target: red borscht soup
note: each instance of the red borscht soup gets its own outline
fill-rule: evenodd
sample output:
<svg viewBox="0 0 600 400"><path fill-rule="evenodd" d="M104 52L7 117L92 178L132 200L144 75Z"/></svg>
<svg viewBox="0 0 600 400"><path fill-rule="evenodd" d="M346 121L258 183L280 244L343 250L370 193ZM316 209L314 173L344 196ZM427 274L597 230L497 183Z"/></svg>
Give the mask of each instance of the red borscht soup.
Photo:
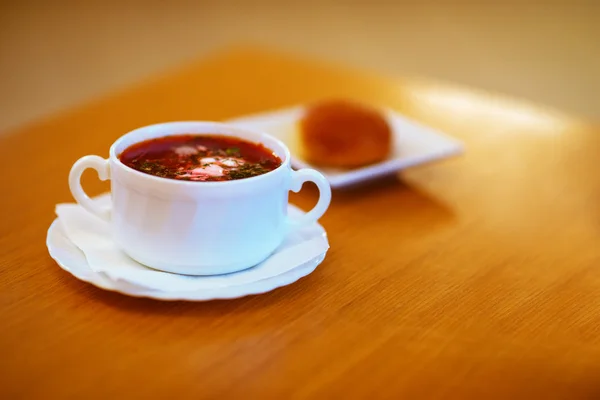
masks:
<svg viewBox="0 0 600 400"><path fill-rule="evenodd" d="M211 135L188 135L168 136L144 141L133 145L124 150L119 157L124 164L138 171L160 177L189 181L226 181L247 178L263 174L273 170L281 165L281 159L270 150L261 144L257 144L234 137Z"/></svg>

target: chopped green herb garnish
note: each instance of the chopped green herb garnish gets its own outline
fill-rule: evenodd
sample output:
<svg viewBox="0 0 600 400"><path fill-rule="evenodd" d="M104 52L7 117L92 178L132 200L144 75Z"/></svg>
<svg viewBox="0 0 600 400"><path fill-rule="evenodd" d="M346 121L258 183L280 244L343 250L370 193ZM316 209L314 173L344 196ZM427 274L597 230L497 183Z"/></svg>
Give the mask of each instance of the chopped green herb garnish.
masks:
<svg viewBox="0 0 600 400"><path fill-rule="evenodd" d="M141 172L160 177L170 178L189 181L221 181L248 178L269 172L278 167L282 162L269 149L235 138L212 136L203 137L190 135L181 135L155 139L133 145L120 155L120 159L127 165ZM177 151L180 146L198 148L197 152L186 151L181 153ZM206 157L215 157L215 162L207 162L202 159ZM127 154L134 149L137 154L131 156ZM235 158L233 162L226 158ZM244 148L243 156L240 145ZM207 168L205 171L198 168Z"/></svg>

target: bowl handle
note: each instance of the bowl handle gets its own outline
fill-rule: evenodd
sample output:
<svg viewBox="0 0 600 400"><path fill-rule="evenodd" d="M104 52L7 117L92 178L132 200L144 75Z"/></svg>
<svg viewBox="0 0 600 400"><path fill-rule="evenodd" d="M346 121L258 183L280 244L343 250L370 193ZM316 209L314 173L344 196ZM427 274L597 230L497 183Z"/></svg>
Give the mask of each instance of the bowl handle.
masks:
<svg viewBox="0 0 600 400"><path fill-rule="evenodd" d="M314 182L317 186L319 190L319 198L317 204L308 212L301 217L292 219L288 217L288 223L290 228L293 229L299 228L313 223L323 216L330 204L331 200L331 189L328 181L322 174L315 170L311 169L301 169L297 171L292 171L292 176L290 190L294 192L299 192L306 181Z"/></svg>
<svg viewBox="0 0 600 400"><path fill-rule="evenodd" d="M95 155L89 155L81 158L72 166L69 176L69 185L71 193L75 199L84 209L93 214L106 221L110 221L110 211L99 206L86 194L81 185L81 175L86 169L91 168L96 170L99 178L103 181L110 179L110 171L109 160L100 157Z"/></svg>

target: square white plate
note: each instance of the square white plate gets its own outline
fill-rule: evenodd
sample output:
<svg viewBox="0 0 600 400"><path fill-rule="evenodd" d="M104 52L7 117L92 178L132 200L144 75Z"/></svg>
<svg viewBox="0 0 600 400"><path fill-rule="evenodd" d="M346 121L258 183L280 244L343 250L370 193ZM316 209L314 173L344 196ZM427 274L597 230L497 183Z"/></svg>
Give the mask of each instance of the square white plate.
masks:
<svg viewBox="0 0 600 400"><path fill-rule="evenodd" d="M311 168L319 170L329 181L333 188L338 188L392 173L413 166L459 154L463 152L463 144L459 141L433 129L419 124L391 110L383 110L392 128L394 136L394 144L392 153L388 159L381 162L363 167L351 169L343 169L316 167L309 164L299 158L294 137L296 133L295 125L303 114L303 106L296 106L291 108L237 118L227 121L232 124L266 132L282 140L290 149L292 156L292 166L297 169L304 168Z"/></svg>

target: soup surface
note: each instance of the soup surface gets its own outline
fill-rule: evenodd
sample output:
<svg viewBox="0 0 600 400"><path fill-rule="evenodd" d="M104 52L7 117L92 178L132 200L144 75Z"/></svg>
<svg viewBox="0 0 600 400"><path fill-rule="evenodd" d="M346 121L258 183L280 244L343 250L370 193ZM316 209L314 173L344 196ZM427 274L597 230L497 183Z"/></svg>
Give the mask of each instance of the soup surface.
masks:
<svg viewBox="0 0 600 400"><path fill-rule="evenodd" d="M232 137L213 135L194 135L190 134L170 136L147 140L133 145L124 150L119 156L120 160L126 165L141 172L161 177L179 180L196 181L223 181L247 178L263 174L273 170L281 165L281 159L270 150L262 145Z"/></svg>

